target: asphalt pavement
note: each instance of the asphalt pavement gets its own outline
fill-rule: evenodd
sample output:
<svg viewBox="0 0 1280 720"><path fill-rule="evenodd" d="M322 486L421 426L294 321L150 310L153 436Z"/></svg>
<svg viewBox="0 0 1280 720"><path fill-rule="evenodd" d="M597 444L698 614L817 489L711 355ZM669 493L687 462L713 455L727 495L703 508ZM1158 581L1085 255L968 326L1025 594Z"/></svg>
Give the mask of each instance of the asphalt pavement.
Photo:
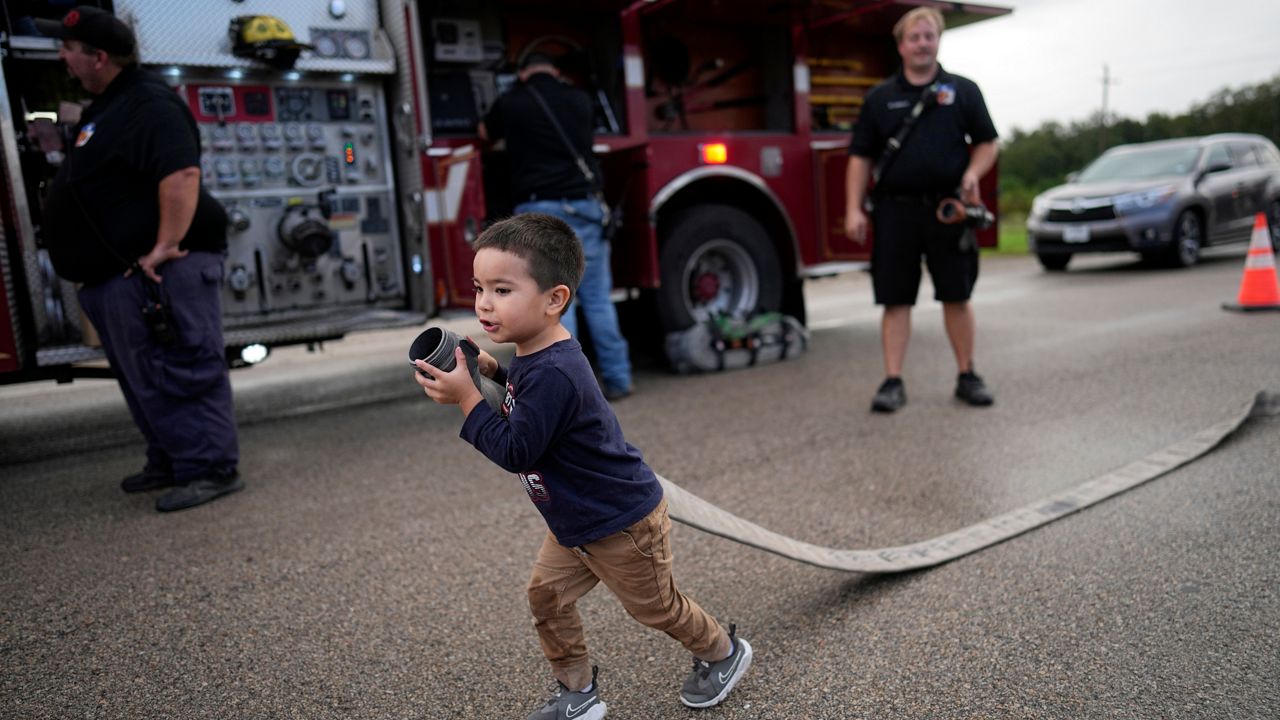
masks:
<svg viewBox="0 0 1280 720"><path fill-rule="evenodd" d="M151 511L151 495L122 495L115 482L139 463L140 444L113 386L103 382L0 388L0 718L524 718L550 690L522 592L543 525L516 483L457 438L460 414L423 399L404 360L416 329L353 336L318 353L289 350L234 376L247 489L207 506L167 516ZM752 641L757 662L726 705L694 714L675 699L689 659L672 641L633 622L602 588L580 603L612 718L1273 718L1280 714L1280 534L1280 419L1252 421L1206 457L1125 494L1015 539L931 570L891 576L842 574L801 565L677 525L673 534L681 589ZM866 411L879 377L878 317L859 273L809 284L812 347L797 361L720 374L682 378L642 365L636 395L616 405L623 427L654 468L689 490L772 530L824 546L873 549L934 537L1076 485L1209 426L1260 390L1280 390L1280 316L1225 314L1218 304L1233 297L1244 259L1239 248L1187 271L1156 270L1118 259L1087 259L1065 274L1043 274L1030 258L988 258L975 300L979 326L979 367L997 395L996 407L975 411L951 399L954 368L935 304L922 302L907 363L908 406L890 417ZM458 332L476 332L462 315L445 321Z"/></svg>

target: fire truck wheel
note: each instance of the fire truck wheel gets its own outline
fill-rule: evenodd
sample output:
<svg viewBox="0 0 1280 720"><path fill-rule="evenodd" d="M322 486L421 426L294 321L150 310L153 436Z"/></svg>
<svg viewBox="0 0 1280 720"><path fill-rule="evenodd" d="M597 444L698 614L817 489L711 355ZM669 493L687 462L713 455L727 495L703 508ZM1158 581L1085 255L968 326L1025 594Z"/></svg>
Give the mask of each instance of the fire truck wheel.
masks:
<svg viewBox="0 0 1280 720"><path fill-rule="evenodd" d="M670 231L666 233L660 255L661 283L657 293L658 310L665 332L687 329L699 321L718 313L745 315L755 310L776 311L781 307L784 281L777 255L766 231L751 215L733 206L715 204L696 206L683 211L670 225Z"/></svg>

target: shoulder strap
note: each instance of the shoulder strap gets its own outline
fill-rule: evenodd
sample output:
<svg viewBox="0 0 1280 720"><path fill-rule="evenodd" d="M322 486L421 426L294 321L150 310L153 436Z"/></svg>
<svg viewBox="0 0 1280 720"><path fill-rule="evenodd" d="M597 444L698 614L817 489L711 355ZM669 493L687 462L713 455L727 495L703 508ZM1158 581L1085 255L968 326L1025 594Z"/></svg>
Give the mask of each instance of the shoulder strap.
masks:
<svg viewBox="0 0 1280 720"><path fill-rule="evenodd" d="M599 187L595 173L590 168L584 157L578 151L569 138L562 126L545 100L537 90L530 83L526 83L525 87L531 94L549 119L572 156L580 171L595 191L599 193Z"/></svg>
<svg viewBox="0 0 1280 720"><path fill-rule="evenodd" d="M894 158L913 128L920 115L929 108L935 105L940 83L936 80L923 89L919 98L909 113L903 118L894 134L890 137L874 167L872 173L873 180L877 183Z"/></svg>

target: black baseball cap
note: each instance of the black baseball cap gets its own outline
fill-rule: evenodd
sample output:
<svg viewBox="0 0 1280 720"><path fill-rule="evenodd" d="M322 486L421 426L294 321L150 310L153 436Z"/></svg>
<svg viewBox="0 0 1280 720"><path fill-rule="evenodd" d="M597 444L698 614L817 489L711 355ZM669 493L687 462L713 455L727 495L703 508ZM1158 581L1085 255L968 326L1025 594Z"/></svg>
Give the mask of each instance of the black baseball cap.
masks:
<svg viewBox="0 0 1280 720"><path fill-rule="evenodd" d="M35 19L37 29L45 36L54 38L75 40L105 51L110 55L127 56L133 53L136 43L132 30L123 22L107 11L91 6L80 6L70 10L61 20Z"/></svg>

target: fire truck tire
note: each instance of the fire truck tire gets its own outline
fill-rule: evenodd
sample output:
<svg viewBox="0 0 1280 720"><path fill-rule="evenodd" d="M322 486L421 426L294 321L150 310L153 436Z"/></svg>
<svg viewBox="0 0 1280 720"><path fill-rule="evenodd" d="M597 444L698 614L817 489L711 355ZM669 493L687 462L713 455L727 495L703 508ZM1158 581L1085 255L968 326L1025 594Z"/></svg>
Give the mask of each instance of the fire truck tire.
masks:
<svg viewBox="0 0 1280 720"><path fill-rule="evenodd" d="M709 203L685 209L672 221L660 251L661 284L656 293L659 315L665 332L684 330L715 313L746 314L756 310L777 311L782 305L784 280L776 252L764 227L749 214L733 206Z"/></svg>

